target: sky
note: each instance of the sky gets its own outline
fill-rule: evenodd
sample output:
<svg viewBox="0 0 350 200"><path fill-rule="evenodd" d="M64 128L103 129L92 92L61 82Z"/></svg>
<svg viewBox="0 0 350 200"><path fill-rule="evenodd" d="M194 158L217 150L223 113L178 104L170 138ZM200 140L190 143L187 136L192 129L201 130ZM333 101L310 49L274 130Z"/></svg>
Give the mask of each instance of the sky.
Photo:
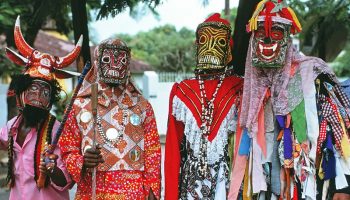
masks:
<svg viewBox="0 0 350 200"><path fill-rule="evenodd" d="M169 24L175 25L178 30L184 27L195 30L198 24L202 22L207 18L210 13L221 12L224 8L225 0L209 0L209 3L205 8L202 4L202 0L163 0L163 3L155 8L159 14L159 20L157 19L150 13L137 20L133 19L129 15L128 9L114 18L110 17L106 20L100 20L91 24L92 27L97 35L96 39L100 41L119 33L124 33L134 35L141 31L147 31L151 29L162 25ZM238 0L230 0L230 7L238 7Z"/></svg>

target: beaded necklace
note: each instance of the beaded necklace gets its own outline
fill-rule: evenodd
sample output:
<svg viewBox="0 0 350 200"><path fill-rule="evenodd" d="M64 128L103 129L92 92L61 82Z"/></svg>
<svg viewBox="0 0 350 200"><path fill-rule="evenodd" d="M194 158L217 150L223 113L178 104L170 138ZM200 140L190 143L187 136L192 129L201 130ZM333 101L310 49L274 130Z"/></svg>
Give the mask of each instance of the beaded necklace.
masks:
<svg viewBox="0 0 350 200"><path fill-rule="evenodd" d="M200 129L202 133L200 146L199 157L199 174L203 177L208 177L206 176L210 174L208 173L207 154L207 148L208 138L207 138L210 133L212 124L213 124L214 104L217 94L222 84L225 77L226 73L223 73L220 77L217 85L213 94L212 98L209 100L206 93L204 84L204 80L199 75L198 77L200 92L201 112L202 110L201 117L201 125Z"/></svg>
<svg viewBox="0 0 350 200"><path fill-rule="evenodd" d="M219 79L219 81L211 99L209 100L207 96L204 84L204 80L199 77L199 82L200 94L201 110L202 108L201 119L201 130L203 135L207 136L210 134L211 126L213 122L214 106L214 102L216 99L217 94L222 84L225 74L222 74Z"/></svg>

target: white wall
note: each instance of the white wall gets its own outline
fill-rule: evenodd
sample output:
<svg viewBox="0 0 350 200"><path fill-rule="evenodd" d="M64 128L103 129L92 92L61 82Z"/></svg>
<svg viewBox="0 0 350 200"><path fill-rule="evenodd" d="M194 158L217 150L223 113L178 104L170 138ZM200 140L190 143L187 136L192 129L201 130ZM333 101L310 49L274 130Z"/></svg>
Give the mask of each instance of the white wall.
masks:
<svg viewBox="0 0 350 200"><path fill-rule="evenodd" d="M1 111L0 118L0 127L4 126L7 121L7 103L6 98L7 100L7 94L8 84L0 84L0 102L1 108L0 106Z"/></svg>
<svg viewBox="0 0 350 200"><path fill-rule="evenodd" d="M167 128L168 111L169 103L169 97L171 89L174 83L172 82L159 82L158 80L158 76L155 72L151 71L148 71L144 73L143 80L143 94L146 99L148 99L152 106L153 107L156 119L158 131L161 137L165 136Z"/></svg>
<svg viewBox="0 0 350 200"><path fill-rule="evenodd" d="M152 104L155 114L157 123L158 131L161 136L166 134L169 106L169 97L171 89L174 83L158 83L157 92L157 97L155 98L150 98L148 99L151 104Z"/></svg>
<svg viewBox="0 0 350 200"><path fill-rule="evenodd" d="M143 73L132 73L131 76L132 79L136 84L139 90L140 89L142 92L143 90Z"/></svg>

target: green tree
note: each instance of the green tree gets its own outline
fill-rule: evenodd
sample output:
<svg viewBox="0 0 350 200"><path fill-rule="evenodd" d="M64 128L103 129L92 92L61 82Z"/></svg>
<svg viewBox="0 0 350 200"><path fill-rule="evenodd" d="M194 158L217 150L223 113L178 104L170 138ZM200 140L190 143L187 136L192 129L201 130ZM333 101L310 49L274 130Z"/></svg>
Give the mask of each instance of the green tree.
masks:
<svg viewBox="0 0 350 200"><path fill-rule="evenodd" d="M110 16L114 17L115 16L123 11L127 8L129 8L132 15L133 14L137 14L138 13L133 11L137 11L140 7L138 6L141 6L141 8L147 8L154 13L156 13L156 9L155 11L156 6L160 4L162 0L103 0L105 1L97 0L93 0L101 3L99 5L98 8L98 12L97 19L100 19L107 18Z"/></svg>
<svg viewBox="0 0 350 200"><path fill-rule="evenodd" d="M331 65L333 69L337 76L342 77L350 77L350 41L348 41L346 46L342 52L340 54L334 61Z"/></svg>
<svg viewBox="0 0 350 200"><path fill-rule="evenodd" d="M140 32L134 36L127 35L123 34L116 36L124 40L125 40L132 49L132 57L136 59L142 60L147 62L158 71L162 71L187 72L192 71L192 69L195 65L195 46L194 44L195 40L195 36L194 32L186 28L183 28L178 31L176 29L173 25L165 25L153 29L147 32Z"/></svg>
<svg viewBox="0 0 350 200"><path fill-rule="evenodd" d="M31 1L29 0L14 0L10 1L2 1L0 8L0 35L4 35L7 39L4 41L2 41L4 46L14 47L13 29L15 21L18 15L21 15L21 26L24 36L29 44L32 45L39 30L44 24L48 19L54 20L56 25L57 31L67 34L71 30L71 26L69 22L69 12L68 8L65 4L66 0L62 1L46 0L48 1L40 0ZM18 68L5 57L3 48L0 54L0 76L4 77L18 72L22 68Z"/></svg>
<svg viewBox="0 0 350 200"><path fill-rule="evenodd" d="M65 34L67 34L73 30L72 15L78 15L73 20L77 24L74 28L75 36L76 40L80 34L85 33L84 43L83 45L85 54L90 53L85 49L88 48L89 41L87 29L87 23L93 19L87 14L91 10L95 10L98 12L97 19L107 18L109 16L115 17L114 16L129 7L131 11L135 11L133 15L138 12L133 10L139 5L146 5L150 10L155 12L155 8L160 2L160 0L81 0L63 0L59 1L53 0L2 0L0 7L0 35L6 35L6 46L14 47L13 30L13 25L18 15L21 15L21 22L22 30L27 42L31 45L33 44L38 32L48 19L54 21L58 32ZM6 71L8 62L4 60L3 52L1 52L0 61L0 75L12 73L12 69ZM88 59L90 56L84 56ZM73 9L73 14L71 11Z"/></svg>
<svg viewBox="0 0 350 200"><path fill-rule="evenodd" d="M335 62L331 65L338 76L350 76L350 70L348 69L350 65L350 9L350 0L336 0L332 1L326 0L311 0L307 1L297 0L290 0L290 3L296 12L303 28L299 38L301 42L301 49L305 54L319 57L328 62Z"/></svg>
<svg viewBox="0 0 350 200"><path fill-rule="evenodd" d="M297 14L302 25L303 29L300 35L301 45L301 49L305 54L319 57L328 62L333 61L345 47L347 43L350 29L350 0L336 0L332 1L326 0L311 0L307 1L299 0L290 0L290 4Z"/></svg>

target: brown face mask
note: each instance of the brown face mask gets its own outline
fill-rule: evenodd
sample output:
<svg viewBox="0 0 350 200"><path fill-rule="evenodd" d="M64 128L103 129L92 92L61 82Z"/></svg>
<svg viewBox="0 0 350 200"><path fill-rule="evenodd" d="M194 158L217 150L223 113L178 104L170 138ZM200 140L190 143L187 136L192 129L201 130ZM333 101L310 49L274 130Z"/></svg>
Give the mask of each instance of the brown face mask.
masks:
<svg viewBox="0 0 350 200"><path fill-rule="evenodd" d="M197 32L197 65L196 70L204 70L221 69L226 67L227 63L231 60L230 43L230 28L225 25L218 23L213 22L209 23L204 23L198 27Z"/></svg>
<svg viewBox="0 0 350 200"><path fill-rule="evenodd" d="M51 106L50 104L51 94L51 89L50 85L46 82L41 80L34 80L30 86L22 93L21 98L23 105L28 105L42 109L46 110L50 110Z"/></svg>
<svg viewBox="0 0 350 200"><path fill-rule="evenodd" d="M98 58L99 70L99 77L102 82L109 84L113 84L117 85L125 83L128 77L129 73L130 53L130 49L122 41L117 44L101 44L99 47L99 54Z"/></svg>

